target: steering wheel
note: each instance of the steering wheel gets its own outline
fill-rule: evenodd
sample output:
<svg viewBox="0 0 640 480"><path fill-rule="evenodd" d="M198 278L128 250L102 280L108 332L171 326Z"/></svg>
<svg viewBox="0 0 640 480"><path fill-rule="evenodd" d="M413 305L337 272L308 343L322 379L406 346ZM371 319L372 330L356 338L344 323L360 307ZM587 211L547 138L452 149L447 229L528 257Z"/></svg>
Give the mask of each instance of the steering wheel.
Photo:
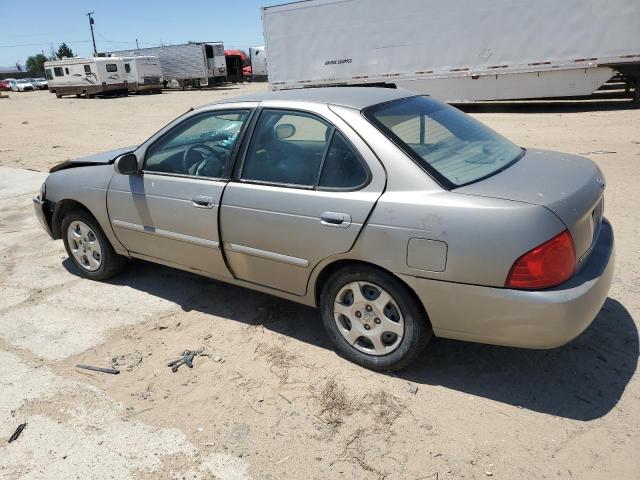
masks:
<svg viewBox="0 0 640 480"><path fill-rule="evenodd" d="M222 168L222 162L218 156L218 153L211 147L202 143L198 143L188 148L184 153L181 166L182 168L182 172L188 172L192 174L196 171L198 165L212 157L214 157ZM199 150L200 160L191 160L192 152ZM205 152L203 156L203 151Z"/></svg>

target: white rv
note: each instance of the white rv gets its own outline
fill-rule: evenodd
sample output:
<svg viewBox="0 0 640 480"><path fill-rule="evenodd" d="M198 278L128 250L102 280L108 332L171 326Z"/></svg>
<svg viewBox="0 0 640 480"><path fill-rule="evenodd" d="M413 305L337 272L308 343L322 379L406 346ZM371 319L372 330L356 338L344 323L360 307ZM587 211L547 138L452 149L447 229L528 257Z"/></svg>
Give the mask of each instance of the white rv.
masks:
<svg viewBox="0 0 640 480"><path fill-rule="evenodd" d="M220 84L226 81L227 72L224 51L224 46L222 42L191 42L186 44L170 45L129 50L114 51L106 53L116 56L134 56L138 55L159 57L162 70L162 74L165 84L176 80L182 88L189 86L197 87L212 84Z"/></svg>
<svg viewBox="0 0 640 480"><path fill-rule="evenodd" d="M266 81L268 76L266 53L266 50L264 46L260 46L256 47L249 47L249 55L251 64L252 74L251 79L254 81Z"/></svg>
<svg viewBox="0 0 640 480"><path fill-rule="evenodd" d="M619 71L636 88L636 99L640 102L640 0L543 0L529 1L497 0L488 1L468 0L445 1L439 0L310 0L262 8L263 27L269 59L269 80L273 90L336 85L366 85L395 86L429 94L447 101L466 101L577 96L590 95Z"/></svg>
<svg viewBox="0 0 640 480"><path fill-rule="evenodd" d="M125 76L126 76L129 92L142 93L162 93L163 83L162 71L160 61L157 56L133 56L129 57L121 57L124 63Z"/></svg>
<svg viewBox="0 0 640 480"><path fill-rule="evenodd" d="M65 58L61 60L45 62L45 71L48 82L49 91L60 98L64 95L84 95L89 98L99 95L106 95L127 94L128 88L123 60L119 58L107 57L85 58Z"/></svg>

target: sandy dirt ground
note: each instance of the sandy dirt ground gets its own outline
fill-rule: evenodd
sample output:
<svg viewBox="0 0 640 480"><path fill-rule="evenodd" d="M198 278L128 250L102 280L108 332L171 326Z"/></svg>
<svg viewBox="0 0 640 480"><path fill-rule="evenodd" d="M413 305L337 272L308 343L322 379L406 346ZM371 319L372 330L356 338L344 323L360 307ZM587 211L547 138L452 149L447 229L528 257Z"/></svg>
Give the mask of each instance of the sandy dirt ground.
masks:
<svg viewBox="0 0 640 480"><path fill-rule="evenodd" d="M602 167L608 182L605 213L615 227L618 264L609 300L590 328L568 346L548 351L521 350L437 339L413 367L398 374L386 375L361 369L335 354L313 309L153 264L135 261L125 273L105 284L79 279L60 242L50 241L31 212L31 192L38 189L49 167L68 158L140 142L191 106L265 87L252 85L218 90L111 99L58 99L46 92L15 94L0 102L0 477L10 479L108 478L119 479L321 479L325 478L402 479L498 478L503 479L637 479L640 471L640 384L637 373L640 302L640 212L637 207L640 178L640 112L622 103L579 102L574 104L540 103L465 107L471 114L523 146L554 149L589 156ZM173 374L165 363L185 350L203 348L207 356L196 357L193 369L181 368ZM120 367L118 376L82 371L73 367L78 363ZM7 444L8 437L24 421L27 426L17 441Z"/></svg>

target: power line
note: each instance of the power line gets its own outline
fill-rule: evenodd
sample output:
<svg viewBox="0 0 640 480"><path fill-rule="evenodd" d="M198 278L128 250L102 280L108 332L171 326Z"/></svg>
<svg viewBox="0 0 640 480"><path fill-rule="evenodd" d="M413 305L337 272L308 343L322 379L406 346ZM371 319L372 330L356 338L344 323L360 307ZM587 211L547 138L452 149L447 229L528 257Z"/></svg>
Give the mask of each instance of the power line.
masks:
<svg viewBox="0 0 640 480"><path fill-rule="evenodd" d="M37 46L48 45L52 43L69 43L67 44L76 43L89 43L89 40L63 40L51 41L52 40L44 42L27 44L0 45L0 48L11 48L24 47Z"/></svg>

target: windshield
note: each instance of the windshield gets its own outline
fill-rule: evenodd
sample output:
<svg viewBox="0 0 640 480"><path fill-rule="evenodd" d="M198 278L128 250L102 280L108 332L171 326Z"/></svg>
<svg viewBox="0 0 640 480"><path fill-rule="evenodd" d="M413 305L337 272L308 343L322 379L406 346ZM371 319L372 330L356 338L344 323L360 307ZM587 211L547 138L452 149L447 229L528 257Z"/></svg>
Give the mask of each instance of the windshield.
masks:
<svg viewBox="0 0 640 480"><path fill-rule="evenodd" d="M520 158L524 150L461 111L439 101L425 97L412 97L372 107L365 111L365 116L442 184L448 188L454 188L478 181L505 169Z"/></svg>

